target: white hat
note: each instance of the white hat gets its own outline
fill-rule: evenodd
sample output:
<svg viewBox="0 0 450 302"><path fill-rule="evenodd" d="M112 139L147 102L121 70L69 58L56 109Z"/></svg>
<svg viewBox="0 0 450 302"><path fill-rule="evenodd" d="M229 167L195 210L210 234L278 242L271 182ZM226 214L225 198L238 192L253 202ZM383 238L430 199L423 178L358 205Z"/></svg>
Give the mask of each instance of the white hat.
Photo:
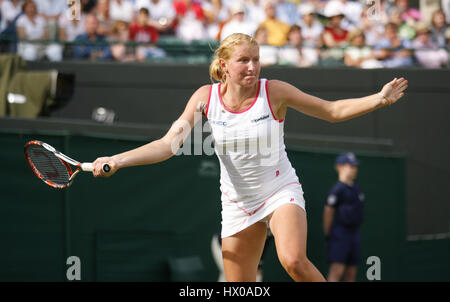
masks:
<svg viewBox="0 0 450 302"><path fill-rule="evenodd" d="M304 3L306 4L301 4L299 7L299 11L301 14L302 15L307 15L313 13L315 13L315 8L312 4L308 3Z"/></svg>
<svg viewBox="0 0 450 302"><path fill-rule="evenodd" d="M236 1L235 3L234 1L230 8L230 11L231 15L234 15L238 13L245 13L245 7L240 1Z"/></svg>
<svg viewBox="0 0 450 302"><path fill-rule="evenodd" d="M324 16L328 18L335 16L344 15L344 7L341 2L331 0L333 1L328 2L324 9Z"/></svg>

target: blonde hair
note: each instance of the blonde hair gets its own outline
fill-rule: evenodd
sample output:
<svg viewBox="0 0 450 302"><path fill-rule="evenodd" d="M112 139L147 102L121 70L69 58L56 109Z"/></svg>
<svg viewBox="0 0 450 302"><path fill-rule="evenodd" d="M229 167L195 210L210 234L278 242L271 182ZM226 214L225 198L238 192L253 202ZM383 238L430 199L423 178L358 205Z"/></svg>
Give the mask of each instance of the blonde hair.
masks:
<svg viewBox="0 0 450 302"><path fill-rule="evenodd" d="M255 46L259 46L255 39L248 35L240 33L236 33L230 35L223 40L219 46L214 52L213 59L210 65L209 70L211 82L214 82L214 80L221 82L225 82L226 76L220 65L220 59L227 60L230 58L236 46L244 44Z"/></svg>

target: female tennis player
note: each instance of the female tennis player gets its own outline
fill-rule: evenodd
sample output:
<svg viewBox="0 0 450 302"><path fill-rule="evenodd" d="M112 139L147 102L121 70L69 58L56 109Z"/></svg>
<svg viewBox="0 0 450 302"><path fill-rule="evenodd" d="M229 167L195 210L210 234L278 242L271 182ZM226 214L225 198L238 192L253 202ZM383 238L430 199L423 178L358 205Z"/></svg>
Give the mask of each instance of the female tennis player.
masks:
<svg viewBox="0 0 450 302"><path fill-rule="evenodd" d="M173 147L175 141L178 148L189 134L190 130L201 117L200 111L206 116L211 127L215 151L219 159L221 170L220 184L222 207L222 252L226 281L255 281L258 265L264 246L268 227L272 230L279 259L286 272L296 281L325 281L324 277L306 256L307 222L302 187L294 169L287 158L283 137L284 118L288 107L308 115L334 123L347 120L397 102L404 94L408 82L404 78L395 79L384 85L380 92L366 97L329 101L307 94L283 81L260 79L259 45L252 37L242 34L232 34L223 41L215 52L210 68L210 76L219 83L201 86L191 97L179 119L174 123L164 137L132 150L109 157L98 158L94 163L93 176L110 176L120 168L157 163L171 158L176 152ZM271 140L269 152L247 152L255 141ZM112 172L106 174L101 169L103 163L109 163ZM246 141L245 148L232 148ZM190 129L186 132L183 125L188 123Z"/></svg>

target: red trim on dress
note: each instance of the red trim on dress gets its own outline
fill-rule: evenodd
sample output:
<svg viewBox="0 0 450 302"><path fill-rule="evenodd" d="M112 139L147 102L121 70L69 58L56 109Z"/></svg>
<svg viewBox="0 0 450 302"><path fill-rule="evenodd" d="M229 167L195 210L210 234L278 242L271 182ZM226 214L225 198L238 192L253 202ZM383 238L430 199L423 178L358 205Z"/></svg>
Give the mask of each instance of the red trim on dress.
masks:
<svg viewBox="0 0 450 302"><path fill-rule="evenodd" d="M229 110L224 104L222 99L221 92L220 87L221 89L221 83L219 83L218 88L219 99L221 104L224 109L230 112L235 114L239 114L243 113L247 111L251 108L253 107L253 106L256 102L259 96L260 92L260 80L258 80L258 91L256 96L252 104L246 109L242 111L237 112L235 111Z"/></svg>
<svg viewBox="0 0 450 302"><path fill-rule="evenodd" d="M274 119L280 123L284 121L284 119L280 120L276 118L273 112L270 101L268 89L268 84L269 80L266 80L265 86L267 98L270 110L272 115Z"/></svg>
<svg viewBox="0 0 450 302"><path fill-rule="evenodd" d="M209 91L209 95L207 104L205 112L205 117L208 118L208 113L210 102L212 91L213 84L212 86L211 84Z"/></svg>
<svg viewBox="0 0 450 302"><path fill-rule="evenodd" d="M233 202L236 206L238 208L246 214L246 215L251 216L253 215L263 207L269 199L279 192L284 188L287 186L294 184L297 184L301 186L301 183L297 182L292 182L285 185L284 185L275 192L270 195L259 207L252 212L251 213L246 210L238 205L238 201L236 200L232 200L227 193L223 192L224 195L228 198L230 202Z"/></svg>

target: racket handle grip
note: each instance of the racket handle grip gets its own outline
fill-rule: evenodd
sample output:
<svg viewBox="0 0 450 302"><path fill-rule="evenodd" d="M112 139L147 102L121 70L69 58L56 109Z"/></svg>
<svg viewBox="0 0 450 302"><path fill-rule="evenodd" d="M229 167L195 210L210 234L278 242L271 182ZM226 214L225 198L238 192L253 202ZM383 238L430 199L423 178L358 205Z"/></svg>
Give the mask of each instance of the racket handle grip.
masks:
<svg viewBox="0 0 450 302"><path fill-rule="evenodd" d="M81 170L87 172L92 172L93 170L93 164L91 163L82 163L81 166Z"/></svg>
<svg viewBox="0 0 450 302"><path fill-rule="evenodd" d="M93 164L91 163L82 163L81 165L81 169L86 172L92 172L93 170ZM103 164L102 168L105 173L109 173L111 169L109 165L106 163L104 164Z"/></svg>

